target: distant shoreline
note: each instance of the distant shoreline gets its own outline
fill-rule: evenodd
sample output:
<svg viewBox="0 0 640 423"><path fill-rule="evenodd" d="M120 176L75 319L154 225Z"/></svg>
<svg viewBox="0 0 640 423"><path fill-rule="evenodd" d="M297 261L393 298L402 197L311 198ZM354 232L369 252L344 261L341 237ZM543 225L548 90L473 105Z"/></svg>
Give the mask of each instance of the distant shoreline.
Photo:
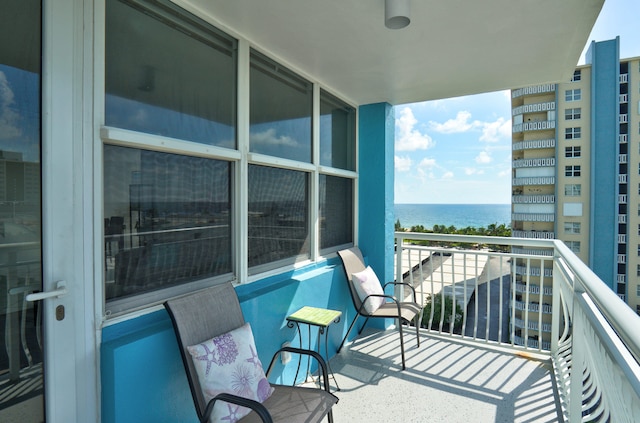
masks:
<svg viewBox="0 0 640 423"><path fill-rule="evenodd" d="M402 227L407 228L420 225L427 229L432 229L434 225L454 226L458 229L470 227L479 228L493 224L511 226L511 204L445 204L399 203L394 205L394 223L399 220Z"/></svg>

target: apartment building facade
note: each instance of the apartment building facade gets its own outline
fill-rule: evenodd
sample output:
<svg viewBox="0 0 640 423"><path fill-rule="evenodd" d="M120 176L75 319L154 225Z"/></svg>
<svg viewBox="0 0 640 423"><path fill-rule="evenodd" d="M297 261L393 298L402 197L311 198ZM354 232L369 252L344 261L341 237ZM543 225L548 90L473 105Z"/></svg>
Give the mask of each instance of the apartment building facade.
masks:
<svg viewBox="0 0 640 423"><path fill-rule="evenodd" d="M557 238L562 240L636 312L640 310L640 58L619 59L619 38L612 40L591 43L585 65L577 67L570 81L557 84L544 84L512 90L512 236L537 239ZM516 282L515 319L517 339L525 328L538 330L539 323L550 330L544 309L551 301L551 260L543 260L539 263L516 262L515 266ZM518 311L525 307L534 310L538 307L542 313L537 322L524 322L518 319ZM538 341L529 337L530 344Z"/></svg>

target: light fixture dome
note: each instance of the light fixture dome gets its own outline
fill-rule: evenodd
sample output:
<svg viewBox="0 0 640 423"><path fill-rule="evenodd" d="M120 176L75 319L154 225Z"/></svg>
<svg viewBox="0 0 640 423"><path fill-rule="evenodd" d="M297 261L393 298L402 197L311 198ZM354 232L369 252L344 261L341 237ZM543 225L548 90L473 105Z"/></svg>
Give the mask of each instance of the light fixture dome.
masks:
<svg viewBox="0 0 640 423"><path fill-rule="evenodd" d="M407 27L410 23L410 0L385 0L385 26L390 29L401 29Z"/></svg>

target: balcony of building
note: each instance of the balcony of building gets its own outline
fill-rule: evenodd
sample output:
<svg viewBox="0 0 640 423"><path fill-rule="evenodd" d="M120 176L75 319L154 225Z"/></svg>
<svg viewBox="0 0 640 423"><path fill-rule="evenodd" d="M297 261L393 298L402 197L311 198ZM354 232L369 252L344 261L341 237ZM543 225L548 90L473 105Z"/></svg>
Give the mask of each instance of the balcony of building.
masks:
<svg viewBox="0 0 640 423"><path fill-rule="evenodd" d="M547 101L545 102L541 102L528 104L524 104L513 108L512 111L512 116L521 115L527 113L534 113L545 112L549 111L556 110L556 101Z"/></svg>
<svg viewBox="0 0 640 423"><path fill-rule="evenodd" d="M512 213L511 217L512 221L531 222L555 222L555 213Z"/></svg>
<svg viewBox="0 0 640 423"><path fill-rule="evenodd" d="M533 131L538 131L555 129L556 125L556 120L540 120L536 121L524 122L512 125L512 131L513 133Z"/></svg>
<svg viewBox="0 0 640 423"><path fill-rule="evenodd" d="M548 138L550 139L527 140L517 142L513 143L512 148L513 151L536 149L555 148L556 143L554 138Z"/></svg>
<svg viewBox="0 0 640 423"><path fill-rule="evenodd" d="M513 168L519 168L542 167L554 167L556 163L555 157L548 157L544 158L530 158L513 160L512 165Z"/></svg>
<svg viewBox="0 0 640 423"><path fill-rule="evenodd" d="M417 349L414 337L404 336L409 346L407 370L400 372L396 331L372 332L355 339L347 352L338 354L332 361L342 392L336 415L349 416L351 421L362 415L372 421L421 421L426 416L435 421L597 421L636 421L640 413L640 335L636 329L640 318L560 241L478 237L431 234L396 233L396 278L412 283L425 305L438 296L452 306L424 316L422 345ZM517 263L527 263L530 270L542 259L553 266L553 271L516 277ZM380 409L360 400L382 391L403 393L383 400ZM552 256L540 255L541 251L551 252Z"/></svg>
<svg viewBox="0 0 640 423"><path fill-rule="evenodd" d="M512 185L515 186L538 185L555 185L555 176L531 176L529 177L516 177L512 179Z"/></svg>
<svg viewBox="0 0 640 423"><path fill-rule="evenodd" d="M512 196L512 204L555 204L555 194L536 194L530 195L524 194L517 194Z"/></svg>

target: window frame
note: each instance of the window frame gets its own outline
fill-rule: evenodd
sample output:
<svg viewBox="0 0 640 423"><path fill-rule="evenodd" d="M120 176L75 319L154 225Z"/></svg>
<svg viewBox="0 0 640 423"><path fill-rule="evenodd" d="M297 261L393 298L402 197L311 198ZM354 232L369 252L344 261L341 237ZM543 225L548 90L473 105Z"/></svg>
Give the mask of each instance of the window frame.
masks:
<svg viewBox="0 0 640 423"><path fill-rule="evenodd" d="M106 95L103 76L96 75L96 120L102 123L97 141L96 168L103 169L102 145L113 145L228 161L231 165L232 243L232 273L187 283L162 290L153 295L145 293L121 300L106 302L104 269L98 265L96 281L98 296L97 301L102 302L105 318L111 318L157 305L168 298L196 290L212 284L230 281L236 283L247 284L309 264L323 260L327 255L355 244L358 234L358 146L359 142L358 125L358 106L351 103L327 87L274 54L262 50L248 40L208 23L213 27L237 40L236 71L236 148L232 149L176 139L104 125ZM247 190L249 165L261 165L305 172L308 176L309 192L307 203L309 211L308 237L310 244L309 258L302 260L272 262L275 266L266 266L250 274L247 262L248 195ZM310 162L303 162L274 157L249 151L249 74L251 49L280 64L311 83L312 95L312 156ZM320 165L320 141L319 137L320 89L355 109L355 137L353 145L354 170L346 170ZM351 243L333 246L321 250L319 235L319 178L320 174L350 179L353 185L352 194L353 207ZM99 177L95 182L97 203L96 228L102 228L103 178ZM104 258L103 247L97 244L96 255L99 264ZM96 241L103 244L104 234L98 229ZM103 54L101 60L106 64L107 57ZM190 14L178 6L172 5L185 13ZM143 4L146 0L132 0Z"/></svg>
<svg viewBox="0 0 640 423"><path fill-rule="evenodd" d="M576 107L578 108L569 108L565 109L565 120L577 120L581 119L581 107Z"/></svg>
<svg viewBox="0 0 640 423"><path fill-rule="evenodd" d="M564 192L565 196L572 197L573 197L581 196L581 184L565 184L565 188Z"/></svg>
<svg viewBox="0 0 640 423"><path fill-rule="evenodd" d="M566 166L565 167L565 176L568 177L580 177L581 175L581 165L568 165Z"/></svg>
<svg viewBox="0 0 640 423"><path fill-rule="evenodd" d="M579 88L575 88L577 89L573 89L565 90L565 101L568 102L580 101L582 100L581 93L581 89Z"/></svg>
<svg viewBox="0 0 640 423"><path fill-rule="evenodd" d="M574 140L581 139L581 127L569 127L565 128L565 140Z"/></svg>
<svg viewBox="0 0 640 423"><path fill-rule="evenodd" d="M565 157L568 158L580 158L581 156L581 146L568 146L566 147L565 148Z"/></svg>

